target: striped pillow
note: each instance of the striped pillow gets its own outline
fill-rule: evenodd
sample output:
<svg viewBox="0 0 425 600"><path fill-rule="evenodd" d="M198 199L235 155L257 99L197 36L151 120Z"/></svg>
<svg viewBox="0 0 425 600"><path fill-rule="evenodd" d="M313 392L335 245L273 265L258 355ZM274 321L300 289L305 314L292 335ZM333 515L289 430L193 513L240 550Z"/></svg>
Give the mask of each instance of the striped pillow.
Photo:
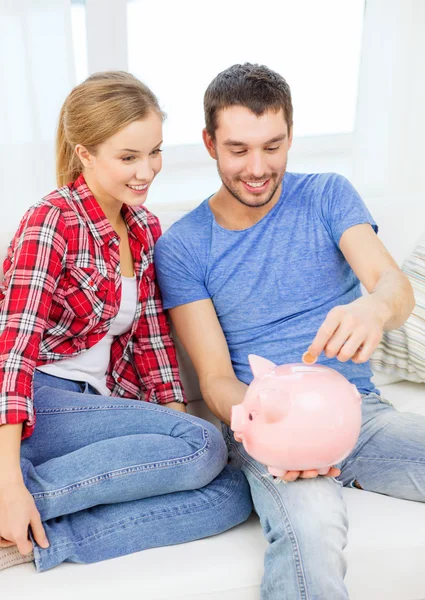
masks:
<svg viewBox="0 0 425 600"><path fill-rule="evenodd" d="M414 251L403 265L402 269L409 278L414 291L416 302L415 308L407 321L397 330L385 332L381 342L371 358L371 365L374 370L400 375L403 379L415 382L425 382L425 235L423 235Z"/></svg>

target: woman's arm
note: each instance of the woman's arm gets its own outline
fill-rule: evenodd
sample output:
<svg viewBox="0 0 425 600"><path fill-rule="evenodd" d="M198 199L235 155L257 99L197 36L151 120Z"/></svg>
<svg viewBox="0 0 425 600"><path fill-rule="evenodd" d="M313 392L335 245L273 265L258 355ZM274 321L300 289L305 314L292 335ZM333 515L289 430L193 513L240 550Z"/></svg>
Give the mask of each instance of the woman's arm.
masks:
<svg viewBox="0 0 425 600"><path fill-rule="evenodd" d="M21 438L30 435L34 425L33 398L33 377L41 341L50 309L53 293L62 272L62 260L66 249L65 234L66 226L59 208L48 205L39 205L30 209L22 221L4 264L4 280L0 289L0 503L0 548L16 544L23 555L32 551L32 544L27 534L30 526L35 540L42 547L48 547L48 542L33 498L26 487L20 465L20 450Z"/></svg>
<svg viewBox="0 0 425 600"><path fill-rule="evenodd" d="M32 544L28 536L28 531L30 526L36 543L46 549L49 545L38 511L33 498L25 486L20 466L20 449L22 430L22 424L0 426L0 454L1 458L0 469L0 537L0 547L17 546L21 554L28 554L32 549Z"/></svg>
<svg viewBox="0 0 425 600"><path fill-rule="evenodd" d="M33 410L32 395L33 375L52 302L52 298L63 269L62 264L66 249L66 224L59 208L46 204L33 207L25 216L13 241L11 250L4 263L5 276L0 291L0 425L24 423L22 433L24 438L31 434L35 419Z"/></svg>
<svg viewBox="0 0 425 600"><path fill-rule="evenodd" d="M174 341L171 336L169 324L163 308L161 293L155 276L149 287L149 297L145 299L146 309L140 319L135 342L135 362L147 393L146 400L160 403L172 408L186 412L184 406L187 402L180 377ZM150 227L153 245L162 234L158 219Z"/></svg>

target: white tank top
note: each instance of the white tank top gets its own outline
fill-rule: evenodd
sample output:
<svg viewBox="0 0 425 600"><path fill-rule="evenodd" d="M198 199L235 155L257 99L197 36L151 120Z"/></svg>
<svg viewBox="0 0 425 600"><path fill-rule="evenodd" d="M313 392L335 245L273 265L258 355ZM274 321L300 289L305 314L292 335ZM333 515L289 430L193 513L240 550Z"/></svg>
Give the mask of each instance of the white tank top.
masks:
<svg viewBox="0 0 425 600"><path fill-rule="evenodd" d="M109 367L111 346L115 337L121 335L130 329L134 320L137 301L137 286L136 275L131 278L122 276L122 295L120 309L107 334L94 346L74 357L37 367L39 371L62 378L77 381L85 381L92 385L100 394L109 396L110 392L106 384L106 372Z"/></svg>

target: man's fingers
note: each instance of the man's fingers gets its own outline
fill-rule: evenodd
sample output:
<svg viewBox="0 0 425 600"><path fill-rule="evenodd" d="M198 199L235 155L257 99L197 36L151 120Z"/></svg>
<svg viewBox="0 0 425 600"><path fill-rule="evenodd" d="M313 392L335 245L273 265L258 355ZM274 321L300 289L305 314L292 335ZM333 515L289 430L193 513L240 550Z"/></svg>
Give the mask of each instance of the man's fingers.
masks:
<svg viewBox="0 0 425 600"><path fill-rule="evenodd" d="M49 547L49 543L43 526L38 511L32 517L30 524L31 525L31 529L34 539L37 544L43 548Z"/></svg>
<svg viewBox="0 0 425 600"><path fill-rule="evenodd" d="M319 356L337 329L340 321L339 317L335 314L329 313L327 317L320 327L312 343L308 349L309 352L315 356Z"/></svg>
<svg viewBox="0 0 425 600"><path fill-rule="evenodd" d="M292 482L299 478L307 479L315 478L319 476L318 470L310 469L312 470L298 471L288 471L285 476L280 479L286 482ZM325 477L336 477L340 474L340 470L335 467L331 467L326 475L322 475Z"/></svg>
<svg viewBox="0 0 425 600"><path fill-rule="evenodd" d="M346 362L352 358L358 351L362 346L364 342L364 336L362 332L358 332L350 336L342 346L339 350L337 354L337 359L341 362Z"/></svg>
<svg viewBox="0 0 425 600"><path fill-rule="evenodd" d="M300 475L300 471L288 471L285 476L281 478L284 481L288 482L292 482L296 480L299 476Z"/></svg>
<svg viewBox="0 0 425 600"><path fill-rule="evenodd" d="M337 468L332 466L326 475L323 476L328 477L335 477L339 476L341 472L340 469Z"/></svg>
<svg viewBox="0 0 425 600"><path fill-rule="evenodd" d="M305 470L300 474L300 478L306 479L318 477L318 471L316 470Z"/></svg>
<svg viewBox="0 0 425 600"><path fill-rule="evenodd" d="M379 344L382 337L380 334L376 334L369 337L363 345L355 354L352 359L354 363L363 363L367 361L371 356Z"/></svg>

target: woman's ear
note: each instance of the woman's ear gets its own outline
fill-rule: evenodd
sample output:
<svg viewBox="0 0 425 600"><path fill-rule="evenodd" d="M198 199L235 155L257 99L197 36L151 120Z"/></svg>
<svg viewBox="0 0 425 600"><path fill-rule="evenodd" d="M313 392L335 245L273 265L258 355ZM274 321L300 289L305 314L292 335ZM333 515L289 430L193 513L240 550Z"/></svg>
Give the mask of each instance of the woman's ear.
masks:
<svg viewBox="0 0 425 600"><path fill-rule="evenodd" d="M205 128L204 128L202 132L202 136L203 138L204 144L208 152L213 159L217 158L214 141L213 140L211 136Z"/></svg>
<svg viewBox="0 0 425 600"><path fill-rule="evenodd" d="M91 154L87 148L80 144L77 144L74 151L80 160L84 168L89 168L93 166L94 159L95 157Z"/></svg>

